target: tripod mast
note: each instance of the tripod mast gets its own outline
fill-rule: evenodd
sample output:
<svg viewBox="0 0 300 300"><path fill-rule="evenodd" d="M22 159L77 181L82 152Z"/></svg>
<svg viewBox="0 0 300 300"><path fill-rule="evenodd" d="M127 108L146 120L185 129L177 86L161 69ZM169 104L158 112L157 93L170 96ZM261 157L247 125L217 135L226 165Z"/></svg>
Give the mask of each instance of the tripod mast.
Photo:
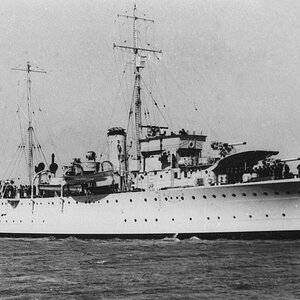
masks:
<svg viewBox="0 0 300 300"><path fill-rule="evenodd" d="M141 52L152 53L162 53L162 51L149 48L143 48L139 47L138 42L138 31L136 28L138 21L150 22L154 23L154 20L145 18L137 17L137 8L134 4L133 15L118 15L118 17L122 17L134 20L133 21L133 44L132 46L112 44L114 48L118 48L130 50L133 52L134 56L134 104L135 102L134 109L135 137L135 158L138 162L138 170L140 170L141 150L140 141L141 137L142 125L141 114L142 116L141 109L141 103L142 105L141 96L141 77L140 73L144 67L143 63L141 60L142 57Z"/></svg>

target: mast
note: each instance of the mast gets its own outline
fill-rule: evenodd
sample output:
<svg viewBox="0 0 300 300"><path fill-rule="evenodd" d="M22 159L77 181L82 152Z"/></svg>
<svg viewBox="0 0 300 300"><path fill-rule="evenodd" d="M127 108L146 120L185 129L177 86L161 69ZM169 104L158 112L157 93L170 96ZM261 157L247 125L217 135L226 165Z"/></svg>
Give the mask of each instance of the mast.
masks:
<svg viewBox="0 0 300 300"><path fill-rule="evenodd" d="M32 70L31 67L32 67L29 61L27 61L26 65L26 69L16 68L12 68L12 70L21 71L27 72L27 103L28 125L27 133L28 137L28 173L29 185L32 185L33 171L33 149L34 145L33 138L33 130L34 132L33 123L33 113L31 97L31 79L30 74L31 72L42 73L46 73L45 71L37 70Z"/></svg>
<svg viewBox="0 0 300 300"><path fill-rule="evenodd" d="M141 100L141 76L140 74L144 66L142 61L143 57L141 54L142 52L151 53L162 53L162 51L149 48L143 48L139 47L138 42L138 30L136 29L138 21L150 22L154 23L154 20L145 18L137 17L137 8L134 4L133 15L117 15L120 17L128 18L133 20L133 46L121 45L113 44L113 48L118 48L130 50L134 53L134 89L133 93L134 97L134 106L135 140L135 158L138 163L138 170L140 170L141 148L140 142L141 138L142 129L141 110L142 101Z"/></svg>

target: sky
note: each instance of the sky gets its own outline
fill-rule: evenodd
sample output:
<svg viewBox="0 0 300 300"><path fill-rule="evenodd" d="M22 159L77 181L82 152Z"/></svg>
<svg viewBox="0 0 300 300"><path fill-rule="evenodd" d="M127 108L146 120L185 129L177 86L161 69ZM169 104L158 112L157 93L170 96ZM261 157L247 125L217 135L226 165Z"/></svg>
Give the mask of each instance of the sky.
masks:
<svg viewBox="0 0 300 300"><path fill-rule="evenodd" d="M32 73L32 98L35 108L35 131L48 159L53 151L61 164L70 162L74 157L84 157L86 151L93 150L99 155L105 153L107 129L114 126L127 127L128 110L131 99L130 84L123 74L131 76L130 56L124 51L112 48L113 43L130 42L125 35L131 35L131 22L117 18L117 14L131 14L135 2L139 16L155 19L154 28L150 28L149 40L154 48L164 51L158 58L150 55L146 65L156 77L153 95L172 130L177 131L182 128L208 135L209 140L217 140L225 142L247 142L243 149L259 149L278 150L283 158L300 157L300 38L300 1L258 0L153 0L149 1L113 0L28 0L24 1L1 0L0 21L0 92L1 160L0 165L2 174L11 168L12 158L20 141L18 117L16 113L18 106L22 116L26 114L25 73L14 71L10 68L24 67L28 59L34 67L46 70L46 74ZM158 113L154 117L160 122Z"/></svg>

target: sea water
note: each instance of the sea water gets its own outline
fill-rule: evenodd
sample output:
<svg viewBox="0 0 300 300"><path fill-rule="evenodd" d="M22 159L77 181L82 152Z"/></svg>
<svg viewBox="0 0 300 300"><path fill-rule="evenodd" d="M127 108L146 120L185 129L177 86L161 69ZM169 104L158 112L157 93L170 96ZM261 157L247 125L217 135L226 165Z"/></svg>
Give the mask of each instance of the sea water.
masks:
<svg viewBox="0 0 300 300"><path fill-rule="evenodd" d="M43 239L1 239L0 274L0 299L7 299L300 299L300 241L266 241L262 240L246 241L219 240L213 241L205 241L194 238L187 240L170 239L158 240L81 240L73 238L58 240L51 238Z"/></svg>

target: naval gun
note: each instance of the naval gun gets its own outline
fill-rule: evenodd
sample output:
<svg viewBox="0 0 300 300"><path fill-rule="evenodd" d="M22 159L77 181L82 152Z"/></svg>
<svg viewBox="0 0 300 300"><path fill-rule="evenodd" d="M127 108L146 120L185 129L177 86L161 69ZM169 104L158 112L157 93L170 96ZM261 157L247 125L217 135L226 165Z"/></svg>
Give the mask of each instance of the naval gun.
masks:
<svg viewBox="0 0 300 300"><path fill-rule="evenodd" d="M225 143L223 144L227 144L227 145L232 147L237 146L244 145L248 144L245 142L237 142L233 143Z"/></svg>
<svg viewBox="0 0 300 300"><path fill-rule="evenodd" d="M228 143L220 142L214 141L216 142L211 142L211 148L214 150L218 150L220 155L222 159L223 158L228 155L234 150L234 146L245 145L246 145L246 142L242 142Z"/></svg>
<svg viewBox="0 0 300 300"><path fill-rule="evenodd" d="M284 162L283 163L295 161L299 161L300 159L300 157L296 157L298 158L292 158L280 159L276 161L280 162Z"/></svg>

